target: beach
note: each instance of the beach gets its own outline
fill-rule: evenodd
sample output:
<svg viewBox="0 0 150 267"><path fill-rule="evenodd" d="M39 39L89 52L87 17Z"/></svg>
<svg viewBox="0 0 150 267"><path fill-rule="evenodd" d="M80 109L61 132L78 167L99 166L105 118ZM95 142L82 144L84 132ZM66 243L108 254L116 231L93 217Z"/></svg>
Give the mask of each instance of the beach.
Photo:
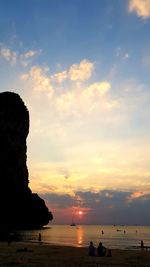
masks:
<svg viewBox="0 0 150 267"><path fill-rule="evenodd" d="M64 246L59 246L47 244L40 243L22 242L13 242L8 246L8 242L0 242L0 266L6 267L9 266L35 267L79 267L77 266L83 267L104 267L115 266L122 267L120 266L137 267L148 267L150 262L150 251L134 250L126 250L112 249L112 257L97 257L99 256L90 257L88 254L88 248L79 248Z"/></svg>

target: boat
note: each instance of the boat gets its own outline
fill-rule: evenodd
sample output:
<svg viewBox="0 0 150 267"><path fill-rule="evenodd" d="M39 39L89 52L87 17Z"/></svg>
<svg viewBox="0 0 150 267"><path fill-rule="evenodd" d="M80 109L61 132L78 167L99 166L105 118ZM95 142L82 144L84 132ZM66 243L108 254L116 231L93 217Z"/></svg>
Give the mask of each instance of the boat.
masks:
<svg viewBox="0 0 150 267"><path fill-rule="evenodd" d="M76 226L75 222L74 221L72 216L72 224L71 222L70 226Z"/></svg>
<svg viewBox="0 0 150 267"><path fill-rule="evenodd" d="M76 226L76 224L75 223L71 223L70 226Z"/></svg>

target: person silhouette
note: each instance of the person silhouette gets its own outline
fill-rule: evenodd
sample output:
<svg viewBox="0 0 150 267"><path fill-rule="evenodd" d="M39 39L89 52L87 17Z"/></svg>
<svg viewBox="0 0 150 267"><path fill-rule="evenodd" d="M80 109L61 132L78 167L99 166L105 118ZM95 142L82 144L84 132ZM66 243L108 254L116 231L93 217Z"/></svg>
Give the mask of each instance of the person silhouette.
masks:
<svg viewBox="0 0 150 267"><path fill-rule="evenodd" d="M95 256L95 247L92 241L90 241L89 250L89 256Z"/></svg>
<svg viewBox="0 0 150 267"><path fill-rule="evenodd" d="M103 246L102 242L100 242L97 248L98 256L105 256L106 252L106 248Z"/></svg>
<svg viewBox="0 0 150 267"><path fill-rule="evenodd" d="M141 249L144 249L144 243L142 239L141 242Z"/></svg>
<svg viewBox="0 0 150 267"><path fill-rule="evenodd" d="M39 243L41 243L42 240L41 233L39 233L38 238Z"/></svg>

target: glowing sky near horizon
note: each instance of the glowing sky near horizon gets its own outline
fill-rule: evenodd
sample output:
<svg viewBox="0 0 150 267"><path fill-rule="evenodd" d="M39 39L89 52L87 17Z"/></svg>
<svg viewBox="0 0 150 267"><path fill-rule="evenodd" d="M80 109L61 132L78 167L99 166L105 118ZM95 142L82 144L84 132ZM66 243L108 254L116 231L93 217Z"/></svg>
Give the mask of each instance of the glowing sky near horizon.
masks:
<svg viewBox="0 0 150 267"><path fill-rule="evenodd" d="M30 184L31 189L43 197L54 215L54 223L68 223L71 212L84 212L78 221L85 223L114 223L119 222L134 223L140 216L139 223L147 223L146 211L150 201L150 76L150 0L51 0L6 0L0 0L0 91L13 91L19 94L25 103L30 113L30 130L27 142L28 148L27 153ZM124 217L123 211L133 216Z"/></svg>

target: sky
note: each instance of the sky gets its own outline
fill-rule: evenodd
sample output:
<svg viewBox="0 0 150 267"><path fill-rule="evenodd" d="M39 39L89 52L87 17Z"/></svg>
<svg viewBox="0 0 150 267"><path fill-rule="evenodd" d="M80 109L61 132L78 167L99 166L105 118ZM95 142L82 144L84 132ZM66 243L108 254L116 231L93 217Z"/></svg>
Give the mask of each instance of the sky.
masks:
<svg viewBox="0 0 150 267"><path fill-rule="evenodd" d="M0 92L7 91L18 93L23 100L30 113L30 129L27 141L27 164L29 172L29 188L43 198L55 217L51 224L71 224L72 216L77 224L133 224L150 225L150 204L150 104L150 0L12 0L0 0ZM77 213L82 210L82 214Z"/></svg>

